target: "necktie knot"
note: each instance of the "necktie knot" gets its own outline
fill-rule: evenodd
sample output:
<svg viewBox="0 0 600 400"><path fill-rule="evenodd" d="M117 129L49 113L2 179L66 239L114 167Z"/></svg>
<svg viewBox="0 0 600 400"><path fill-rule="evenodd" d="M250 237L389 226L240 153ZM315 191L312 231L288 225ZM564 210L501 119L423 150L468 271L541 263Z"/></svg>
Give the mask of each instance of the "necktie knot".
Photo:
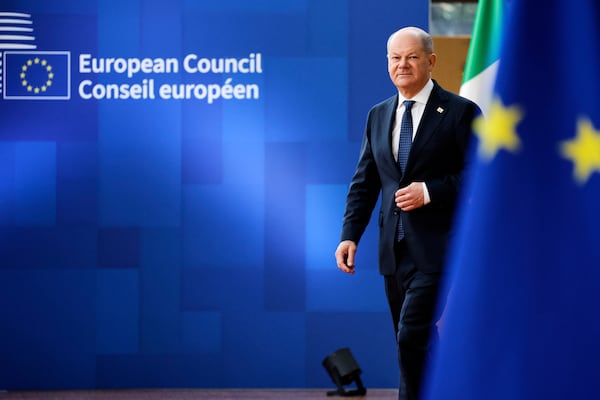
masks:
<svg viewBox="0 0 600 400"><path fill-rule="evenodd" d="M410 112L412 107L415 102L414 100L405 100L404 99L403 104L405 108L405 112Z"/></svg>

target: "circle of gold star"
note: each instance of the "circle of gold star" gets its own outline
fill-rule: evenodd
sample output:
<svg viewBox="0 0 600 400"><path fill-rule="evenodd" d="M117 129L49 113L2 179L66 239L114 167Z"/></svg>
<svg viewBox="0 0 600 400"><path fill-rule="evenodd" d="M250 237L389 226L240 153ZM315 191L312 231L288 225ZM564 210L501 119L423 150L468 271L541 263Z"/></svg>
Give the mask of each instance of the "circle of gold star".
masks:
<svg viewBox="0 0 600 400"><path fill-rule="evenodd" d="M54 75L52 66L44 59L40 59L38 56L33 59L28 59L25 64L21 68L22 72L20 73L20 77L22 86L26 88L27 91L36 94L42 93L46 92L53 82ZM39 85L35 85L27 79L27 75L33 68L41 68L46 74L46 80L43 84Z"/></svg>
<svg viewBox="0 0 600 400"><path fill-rule="evenodd" d="M520 149L520 140L516 130L516 125L522 120L522 112L517 106L505 107L497 97L492 102L488 117L480 116L474 121L473 125L474 133L479 137L479 153L482 158L486 160L492 160L499 151L503 149L514 153Z"/></svg>
<svg viewBox="0 0 600 400"><path fill-rule="evenodd" d="M576 137L571 140L564 141L560 143L560 151L563 157L573 162L574 166L574 175L576 180L579 184L583 184L589 179L590 175L594 172L600 173L600 131L596 130L588 118L579 118L577 124L577 130Z"/></svg>

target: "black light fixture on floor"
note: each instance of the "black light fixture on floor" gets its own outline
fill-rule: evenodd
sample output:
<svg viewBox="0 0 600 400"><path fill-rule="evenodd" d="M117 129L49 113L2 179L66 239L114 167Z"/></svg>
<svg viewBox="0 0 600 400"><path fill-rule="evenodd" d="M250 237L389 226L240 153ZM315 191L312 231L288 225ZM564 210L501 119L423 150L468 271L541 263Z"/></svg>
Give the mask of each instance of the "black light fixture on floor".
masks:
<svg viewBox="0 0 600 400"><path fill-rule="evenodd" d="M349 348L342 348L329 355L323 360L322 364L337 387L337 390L327 392L327 396L332 396L336 395L345 396L364 396L368 390L363 386L360 376L362 372L354 358ZM346 391L343 386L351 384L352 382L356 383L358 389Z"/></svg>

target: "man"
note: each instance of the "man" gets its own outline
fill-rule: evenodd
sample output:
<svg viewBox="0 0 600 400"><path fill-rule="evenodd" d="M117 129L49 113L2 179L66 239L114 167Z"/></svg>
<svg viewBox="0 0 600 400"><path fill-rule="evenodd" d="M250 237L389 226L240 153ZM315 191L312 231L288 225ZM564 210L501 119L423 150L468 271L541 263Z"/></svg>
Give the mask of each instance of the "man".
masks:
<svg viewBox="0 0 600 400"><path fill-rule="evenodd" d="M379 271L384 277L386 294L396 332L401 379L406 388L406 395L409 400L418 400L428 352L437 335L435 325L439 317L438 295L452 222L466 160L472 121L481 111L473 102L446 91L430 78L436 61L431 36L420 28L408 27L393 33L388 40L388 72L399 93L373 107L369 112L358 164L348 192L340 242L335 253L338 269L350 274L355 272L354 262L358 244L381 192L381 205L378 217L379 231Z"/></svg>

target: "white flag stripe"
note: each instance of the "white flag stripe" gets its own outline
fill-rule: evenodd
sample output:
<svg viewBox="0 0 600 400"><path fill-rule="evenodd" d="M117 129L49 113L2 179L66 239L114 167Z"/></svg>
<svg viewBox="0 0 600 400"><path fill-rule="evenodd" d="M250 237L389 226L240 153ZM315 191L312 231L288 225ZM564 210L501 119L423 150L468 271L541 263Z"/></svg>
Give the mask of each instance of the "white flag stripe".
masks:
<svg viewBox="0 0 600 400"><path fill-rule="evenodd" d="M499 60L498 60L485 69L479 74L472 79L466 82L461 86L460 95L473 101L479 105L485 115L489 110L492 98L493 89L499 65Z"/></svg>

